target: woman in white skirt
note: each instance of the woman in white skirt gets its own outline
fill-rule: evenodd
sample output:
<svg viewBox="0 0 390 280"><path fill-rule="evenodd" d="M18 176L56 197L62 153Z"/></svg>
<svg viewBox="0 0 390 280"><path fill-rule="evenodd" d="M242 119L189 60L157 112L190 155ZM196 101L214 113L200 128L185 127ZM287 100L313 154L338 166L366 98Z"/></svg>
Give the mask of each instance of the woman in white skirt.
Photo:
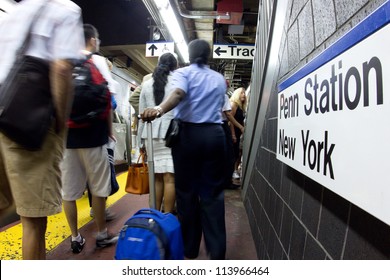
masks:
<svg viewBox="0 0 390 280"><path fill-rule="evenodd" d="M153 146L155 177L156 197L156 208L159 210L164 209L164 212L173 212L175 205L175 194L174 171L173 162L171 152L171 148L166 147L164 139L171 120L173 117L173 111L159 118L154 120L152 126ZM142 87L139 104L139 112L143 112L145 108L154 107L160 104L169 93L173 90L170 85L171 74L177 67L177 60L174 54L170 53L166 53L160 56L158 64L153 73L153 78L145 82ZM141 122L138 129L138 135L141 139L141 143L146 143L147 131L145 123Z"/></svg>

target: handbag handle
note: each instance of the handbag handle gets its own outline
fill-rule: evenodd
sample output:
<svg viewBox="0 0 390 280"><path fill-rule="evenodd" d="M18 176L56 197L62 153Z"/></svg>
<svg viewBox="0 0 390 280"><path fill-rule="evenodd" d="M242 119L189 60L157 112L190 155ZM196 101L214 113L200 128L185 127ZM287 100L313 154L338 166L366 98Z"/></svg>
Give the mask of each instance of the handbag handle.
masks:
<svg viewBox="0 0 390 280"><path fill-rule="evenodd" d="M137 162L138 165L140 162L140 158L142 158L142 163L144 167L146 166L145 161L146 163L145 159L146 155L145 152L140 152Z"/></svg>

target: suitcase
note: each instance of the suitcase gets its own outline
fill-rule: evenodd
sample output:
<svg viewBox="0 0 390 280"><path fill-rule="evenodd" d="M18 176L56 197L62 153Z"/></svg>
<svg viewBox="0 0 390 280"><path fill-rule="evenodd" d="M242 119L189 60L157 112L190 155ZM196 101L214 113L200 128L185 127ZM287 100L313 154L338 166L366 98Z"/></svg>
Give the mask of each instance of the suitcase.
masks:
<svg viewBox="0 0 390 280"><path fill-rule="evenodd" d="M130 218L126 221L120 232L118 242L116 246L115 259L120 260L180 260L184 259L184 254L183 243L180 224L176 217L170 213L162 213L156 209L156 199L154 173L154 161L152 135L152 125L149 121L147 124L147 139L148 143L147 148L149 176L149 182L151 201L151 208L143 208L138 211Z"/></svg>

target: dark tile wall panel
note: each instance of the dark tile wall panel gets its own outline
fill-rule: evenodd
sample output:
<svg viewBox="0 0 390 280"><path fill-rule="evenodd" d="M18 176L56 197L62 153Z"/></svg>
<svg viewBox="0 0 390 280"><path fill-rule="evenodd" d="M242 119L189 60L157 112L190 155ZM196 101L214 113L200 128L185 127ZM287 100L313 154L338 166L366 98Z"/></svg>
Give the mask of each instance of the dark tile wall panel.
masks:
<svg viewBox="0 0 390 280"><path fill-rule="evenodd" d="M340 259L343 247L347 229L347 222L350 203L339 196L328 190L324 189L323 201L322 208L322 212L320 217L319 226L318 239L320 242L327 250L332 258L336 259Z"/></svg>
<svg viewBox="0 0 390 280"><path fill-rule="evenodd" d="M305 248L304 252L303 259L308 260L325 260L326 256L326 254L316 239L314 238L309 234L307 234L306 239Z"/></svg>
<svg viewBox="0 0 390 280"><path fill-rule="evenodd" d="M362 209L352 205L349 225L343 259L390 259L390 227L379 220L373 217Z"/></svg>
<svg viewBox="0 0 390 280"><path fill-rule="evenodd" d="M307 232L299 220L295 217L293 217L291 234L289 258L293 260L302 260L305 246Z"/></svg>
<svg viewBox="0 0 390 280"><path fill-rule="evenodd" d="M312 235L316 237L317 235L319 223L319 219L321 208L323 187L309 178L308 177L305 181L302 209L302 213L301 217L302 221L306 226Z"/></svg>
<svg viewBox="0 0 390 280"><path fill-rule="evenodd" d="M290 202L291 184L291 180L289 180L286 174L290 169L291 168L285 165L282 165L282 175L280 189L280 195L285 204L289 204Z"/></svg>
<svg viewBox="0 0 390 280"><path fill-rule="evenodd" d="M281 227L282 223L282 219L283 209L284 204L281 199L277 196L276 197L274 207L274 214L271 218L271 223L272 223L275 230L279 235Z"/></svg>
<svg viewBox="0 0 390 280"><path fill-rule="evenodd" d="M264 124L259 141L259 147L252 147L252 153L257 154L249 184L244 199L259 259L329 260L334 259L390 259L390 227L331 191L276 159L277 149L277 109L278 104L277 83L274 84L274 92L268 93L268 106L265 120L259 120ZM344 34L382 4L386 0L327 0L323 1L313 0L291 0L289 6L284 33L282 39L277 73L284 76L278 77L280 81L292 74ZM314 34L314 40L299 40L300 33L320 31L322 34Z"/></svg>
<svg viewBox="0 0 390 280"><path fill-rule="evenodd" d="M286 206L283 211L283 216L282 220L281 231L279 234L282 245L287 255L289 254L291 235L293 220L293 215L289 208Z"/></svg>
<svg viewBox="0 0 390 280"><path fill-rule="evenodd" d="M301 217L302 206L303 198L304 177L302 174L295 170L291 168L290 167L287 175L291 181L290 196L290 198L289 205L294 212L296 216Z"/></svg>

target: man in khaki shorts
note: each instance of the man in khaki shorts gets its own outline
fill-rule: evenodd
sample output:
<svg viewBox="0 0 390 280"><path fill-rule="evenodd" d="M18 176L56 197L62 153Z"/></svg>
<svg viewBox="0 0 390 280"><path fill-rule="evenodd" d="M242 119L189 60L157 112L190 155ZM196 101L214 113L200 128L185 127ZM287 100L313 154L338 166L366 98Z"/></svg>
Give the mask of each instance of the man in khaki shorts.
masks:
<svg viewBox="0 0 390 280"><path fill-rule="evenodd" d="M15 53L26 37L31 23L38 10L42 10L39 16L33 23L29 46L25 54L50 61L50 72L51 92L56 113L53 117L53 124L48 132L41 149L37 151L30 151L12 141L0 132L0 217L10 207L14 204L17 212L20 216L23 228L22 247L22 253L23 259L46 259L45 235L47 223L47 216L56 214L62 211L61 202L61 179L59 165L62 159L64 146L65 124L69 110L69 104L73 93L72 88L72 60L81 58L80 49L84 47L81 19L81 9L75 4L68 0L45 1L41 0L25 0L13 9L0 23L0 84L4 81L14 61Z"/></svg>

